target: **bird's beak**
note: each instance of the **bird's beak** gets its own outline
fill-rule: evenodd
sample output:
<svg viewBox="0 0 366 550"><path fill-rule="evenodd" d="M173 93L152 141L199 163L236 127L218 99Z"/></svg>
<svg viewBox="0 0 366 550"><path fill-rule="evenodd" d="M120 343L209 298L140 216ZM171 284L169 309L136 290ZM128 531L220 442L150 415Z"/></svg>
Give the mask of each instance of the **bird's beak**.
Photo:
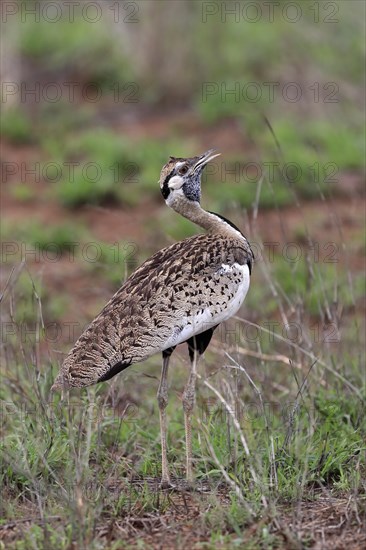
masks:
<svg viewBox="0 0 366 550"><path fill-rule="evenodd" d="M196 163L193 167L193 172L202 171L205 166L212 160L217 157L221 155L222 154L217 152L213 149L210 149L202 155L201 155Z"/></svg>

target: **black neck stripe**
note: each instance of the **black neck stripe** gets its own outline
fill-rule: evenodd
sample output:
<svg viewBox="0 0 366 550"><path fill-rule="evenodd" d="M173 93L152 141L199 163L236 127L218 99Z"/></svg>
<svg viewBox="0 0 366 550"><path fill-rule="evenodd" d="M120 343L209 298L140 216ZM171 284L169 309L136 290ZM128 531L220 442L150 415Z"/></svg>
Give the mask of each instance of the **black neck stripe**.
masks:
<svg viewBox="0 0 366 550"><path fill-rule="evenodd" d="M244 238L246 241L246 238L237 226L229 220L223 216L214 212L209 212L209 213L214 215L221 219L241 234ZM249 269L250 275L252 271L252 259L254 259L254 255L252 250L248 242L246 243L248 244L252 257L247 257L247 264Z"/></svg>
<svg viewBox="0 0 366 550"><path fill-rule="evenodd" d="M229 220L223 216L217 213L209 211L209 213L214 215L221 219L237 231L244 237L243 233L240 230L236 225Z"/></svg>
<svg viewBox="0 0 366 550"><path fill-rule="evenodd" d="M161 190L161 191L164 198L166 200L170 193L170 189L168 185L168 181L169 181L174 171L174 168L166 177L163 183Z"/></svg>

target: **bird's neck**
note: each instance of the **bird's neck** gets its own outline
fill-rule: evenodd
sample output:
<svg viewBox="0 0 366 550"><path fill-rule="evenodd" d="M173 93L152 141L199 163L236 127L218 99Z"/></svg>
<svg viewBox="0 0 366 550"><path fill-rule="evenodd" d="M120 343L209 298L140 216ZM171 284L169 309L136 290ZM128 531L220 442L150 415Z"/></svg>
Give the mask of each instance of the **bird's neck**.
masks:
<svg viewBox="0 0 366 550"><path fill-rule="evenodd" d="M228 233L233 236L241 236L240 232L234 228L219 216L213 213L204 210L198 202L188 200L188 199L182 197L175 201L167 204L178 213L200 227L211 233Z"/></svg>

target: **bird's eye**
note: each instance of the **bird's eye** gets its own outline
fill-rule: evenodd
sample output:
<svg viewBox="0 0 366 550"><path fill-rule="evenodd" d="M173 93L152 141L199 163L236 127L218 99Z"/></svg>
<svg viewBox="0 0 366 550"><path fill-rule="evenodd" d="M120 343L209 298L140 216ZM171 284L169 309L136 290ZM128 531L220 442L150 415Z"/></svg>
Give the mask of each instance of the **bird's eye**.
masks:
<svg viewBox="0 0 366 550"><path fill-rule="evenodd" d="M185 175L187 173L188 169L187 165L184 165L178 169L178 173L181 175Z"/></svg>

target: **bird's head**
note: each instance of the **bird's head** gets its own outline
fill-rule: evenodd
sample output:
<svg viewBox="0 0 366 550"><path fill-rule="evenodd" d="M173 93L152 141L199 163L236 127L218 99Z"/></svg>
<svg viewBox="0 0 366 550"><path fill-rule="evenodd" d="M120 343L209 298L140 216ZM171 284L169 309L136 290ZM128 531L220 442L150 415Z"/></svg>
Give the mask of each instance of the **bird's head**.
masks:
<svg viewBox="0 0 366 550"><path fill-rule="evenodd" d="M201 198L201 175L207 163L221 154L212 149L199 156L188 158L177 158L171 156L169 160L162 169L159 182L162 194L168 206L174 207L174 203L185 198L185 199L199 203Z"/></svg>

